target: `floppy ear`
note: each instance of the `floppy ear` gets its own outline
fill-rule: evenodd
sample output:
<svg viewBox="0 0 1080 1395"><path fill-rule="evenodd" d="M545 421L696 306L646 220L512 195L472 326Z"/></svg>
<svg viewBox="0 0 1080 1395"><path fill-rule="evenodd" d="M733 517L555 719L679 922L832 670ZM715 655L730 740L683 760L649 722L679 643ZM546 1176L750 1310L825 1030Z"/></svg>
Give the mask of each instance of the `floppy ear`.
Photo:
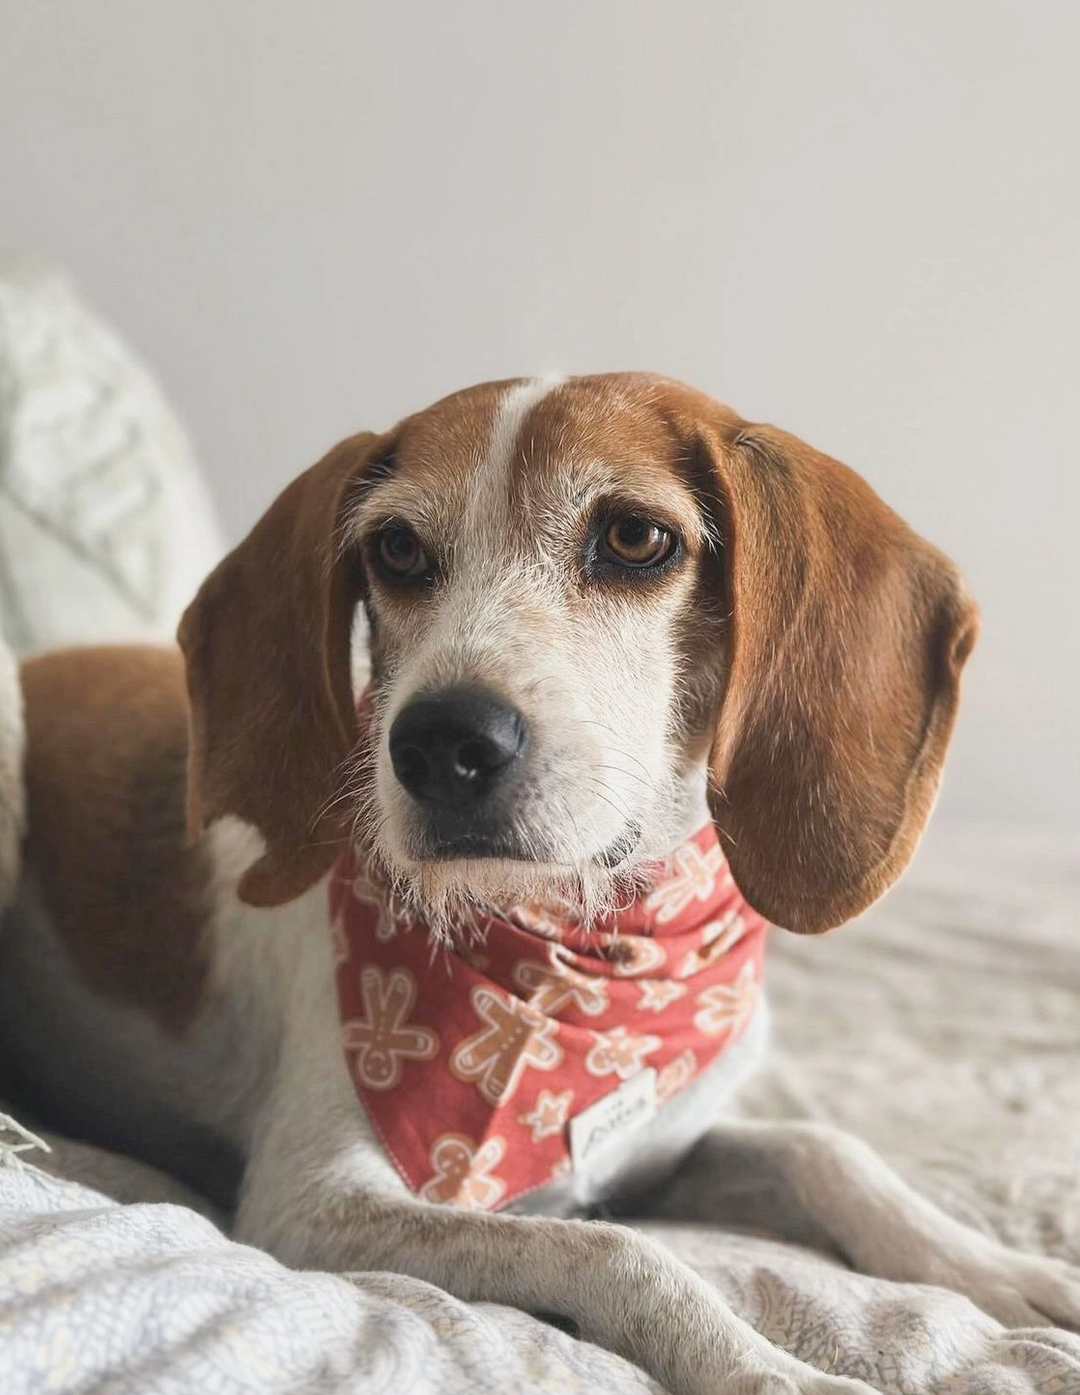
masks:
<svg viewBox="0 0 1080 1395"><path fill-rule="evenodd" d="M246 538L210 575L181 619L178 637L186 659L190 714L188 818L192 837L222 815L233 814L255 826L265 839L265 854L244 874L238 891L242 900L257 906L278 905L300 894L326 871L347 831L348 813L334 802L344 764L358 740L349 662L351 624L362 589L360 561L342 534L357 488L368 469L387 455L389 438L362 433L343 442L297 479L275 501Z"/></svg>
<svg viewBox="0 0 1080 1395"><path fill-rule="evenodd" d="M932 807L958 703L960 672L977 638L977 612L951 562L916 535L851 471L784 432L725 418L702 434L719 498L731 630L728 676L711 755L712 809L737 883L749 902L773 923L798 932L820 933L858 914L886 890L908 863Z"/></svg>

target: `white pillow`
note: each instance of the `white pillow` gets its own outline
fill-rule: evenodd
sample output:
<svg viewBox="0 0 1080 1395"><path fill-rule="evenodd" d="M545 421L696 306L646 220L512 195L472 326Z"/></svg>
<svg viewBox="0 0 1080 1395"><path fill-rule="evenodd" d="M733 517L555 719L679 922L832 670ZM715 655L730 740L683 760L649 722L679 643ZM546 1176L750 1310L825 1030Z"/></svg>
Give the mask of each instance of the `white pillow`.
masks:
<svg viewBox="0 0 1080 1395"><path fill-rule="evenodd" d="M0 269L0 628L20 655L71 643L172 638L181 610L224 550L210 500L183 433L149 373L102 320L84 306L60 274L26 266Z"/></svg>

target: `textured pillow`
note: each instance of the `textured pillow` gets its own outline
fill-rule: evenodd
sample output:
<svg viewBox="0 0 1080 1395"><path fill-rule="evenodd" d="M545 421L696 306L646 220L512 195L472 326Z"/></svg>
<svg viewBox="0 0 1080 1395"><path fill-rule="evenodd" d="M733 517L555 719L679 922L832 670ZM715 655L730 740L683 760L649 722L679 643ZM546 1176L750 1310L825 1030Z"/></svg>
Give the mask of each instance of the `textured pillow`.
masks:
<svg viewBox="0 0 1080 1395"><path fill-rule="evenodd" d="M171 638L180 612L223 549L213 511L184 435L151 377L110 328L84 306L61 276L38 268L0 268L0 627L11 645L20 655L77 642Z"/></svg>

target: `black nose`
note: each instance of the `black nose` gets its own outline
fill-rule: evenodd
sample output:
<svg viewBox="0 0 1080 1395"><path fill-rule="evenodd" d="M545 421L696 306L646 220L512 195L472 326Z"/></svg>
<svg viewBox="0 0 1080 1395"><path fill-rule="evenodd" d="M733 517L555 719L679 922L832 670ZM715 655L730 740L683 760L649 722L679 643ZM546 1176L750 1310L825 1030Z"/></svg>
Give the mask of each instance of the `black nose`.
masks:
<svg viewBox="0 0 1080 1395"><path fill-rule="evenodd" d="M522 715L495 695L480 688L459 686L413 700L400 711L389 732L389 751L396 776L407 792L421 803L459 808L472 806L486 797L522 754L528 730Z"/></svg>

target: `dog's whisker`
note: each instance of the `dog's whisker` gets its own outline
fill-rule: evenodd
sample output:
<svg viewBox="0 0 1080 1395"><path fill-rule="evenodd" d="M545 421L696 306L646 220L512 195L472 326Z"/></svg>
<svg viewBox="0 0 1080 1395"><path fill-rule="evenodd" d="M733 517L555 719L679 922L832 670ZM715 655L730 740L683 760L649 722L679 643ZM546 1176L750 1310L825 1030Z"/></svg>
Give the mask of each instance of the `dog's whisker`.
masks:
<svg viewBox="0 0 1080 1395"><path fill-rule="evenodd" d="M591 787L593 795L608 805L625 820L629 820L629 815L625 807L618 804L613 797L609 797L600 788L599 790L594 783ZM615 793L605 786L604 788L609 790L609 794L613 795Z"/></svg>
<svg viewBox="0 0 1080 1395"><path fill-rule="evenodd" d="M655 782L651 777L638 775L619 766L609 763L597 763L594 769L610 771L622 775L626 778L635 780L650 790L655 791Z"/></svg>

